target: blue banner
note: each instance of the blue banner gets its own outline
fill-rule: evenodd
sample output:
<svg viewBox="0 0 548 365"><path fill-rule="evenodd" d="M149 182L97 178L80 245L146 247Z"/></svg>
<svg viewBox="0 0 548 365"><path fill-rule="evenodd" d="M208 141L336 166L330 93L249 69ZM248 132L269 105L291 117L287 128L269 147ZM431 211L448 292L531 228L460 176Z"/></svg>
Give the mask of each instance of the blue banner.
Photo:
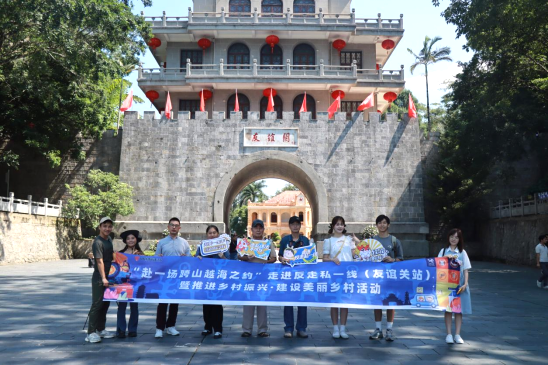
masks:
<svg viewBox="0 0 548 365"><path fill-rule="evenodd" d="M415 309L446 310L449 296L455 297L458 289L458 276L452 275L458 273L458 265L451 275L447 275L447 260L430 258L391 263L355 262L343 262L339 265L329 262L291 267L279 264L261 264L219 259L199 259L191 257L171 257L139 256L117 253L109 278L112 286L105 290L105 300L118 300L155 303L177 303L243 305L304 306L325 307Z"/></svg>

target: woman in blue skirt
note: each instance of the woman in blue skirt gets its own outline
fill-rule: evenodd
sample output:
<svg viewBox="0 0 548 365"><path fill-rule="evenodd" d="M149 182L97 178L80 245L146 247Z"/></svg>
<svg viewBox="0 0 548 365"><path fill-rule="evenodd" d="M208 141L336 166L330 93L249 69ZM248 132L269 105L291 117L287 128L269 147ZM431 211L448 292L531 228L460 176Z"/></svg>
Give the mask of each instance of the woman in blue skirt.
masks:
<svg viewBox="0 0 548 365"><path fill-rule="evenodd" d="M451 344L463 344L464 342L460 334L462 323L462 318L463 314L471 314L472 312L470 293L468 284L469 278L469 271L471 268L471 264L468 256L464 248L464 244L462 232L460 229L453 229L448 233L449 246L441 250L438 257L455 257L460 265L460 282L459 287L461 307L461 313L455 313L455 325L456 329L454 338L452 335L452 317L453 313L445 312L445 321L447 333L446 339L446 343Z"/></svg>

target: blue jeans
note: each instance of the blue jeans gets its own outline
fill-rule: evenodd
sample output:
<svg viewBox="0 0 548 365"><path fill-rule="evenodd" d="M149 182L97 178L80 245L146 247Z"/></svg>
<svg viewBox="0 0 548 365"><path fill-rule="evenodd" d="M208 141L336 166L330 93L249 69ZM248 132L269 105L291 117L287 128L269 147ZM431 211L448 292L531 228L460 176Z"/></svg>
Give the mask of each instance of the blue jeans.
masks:
<svg viewBox="0 0 548 365"><path fill-rule="evenodd" d="M227 252L229 255L228 259L229 258L231 260L235 260L239 259L237 257L238 253L236 252L228 252L227 250Z"/></svg>
<svg viewBox="0 0 548 365"><path fill-rule="evenodd" d="M289 306L284 306L284 318L285 326L284 328L285 332L293 332L294 328L294 318L293 307ZM296 327L297 331L306 331L307 325L307 307L303 307L299 306L297 313L297 320Z"/></svg>
<svg viewBox="0 0 548 365"><path fill-rule="evenodd" d="M118 302L117 321L117 332L121 333L125 333L126 329L126 311L128 302ZM137 332L138 320L139 314L138 307L138 303L130 302L130 312L129 324L127 328L129 332Z"/></svg>

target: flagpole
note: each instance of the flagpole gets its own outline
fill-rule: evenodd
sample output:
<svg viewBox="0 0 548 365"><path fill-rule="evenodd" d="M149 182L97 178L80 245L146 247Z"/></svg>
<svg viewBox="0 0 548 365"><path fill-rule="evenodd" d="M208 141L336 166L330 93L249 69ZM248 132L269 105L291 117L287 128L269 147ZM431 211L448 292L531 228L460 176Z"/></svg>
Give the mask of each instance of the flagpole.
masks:
<svg viewBox="0 0 548 365"><path fill-rule="evenodd" d="M118 114L118 118L114 134L115 136L118 134L118 130L120 125L120 117L121 119L120 110L122 101L123 87L123 71L121 71L120 74L121 79L120 90L119 101Z"/></svg>

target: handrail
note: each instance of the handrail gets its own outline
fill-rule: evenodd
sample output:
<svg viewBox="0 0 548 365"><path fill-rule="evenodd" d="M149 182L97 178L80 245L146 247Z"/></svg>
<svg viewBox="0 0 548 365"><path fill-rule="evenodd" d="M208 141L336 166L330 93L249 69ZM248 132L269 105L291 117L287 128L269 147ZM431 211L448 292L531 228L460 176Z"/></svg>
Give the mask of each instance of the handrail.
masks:
<svg viewBox="0 0 548 365"><path fill-rule="evenodd" d="M62 214L62 201L59 201L58 204L50 204L48 198L45 198L43 202L33 201L30 195L26 198L29 200L17 199L14 198L14 193L10 192L8 197L0 197L0 211L12 212L26 214L30 214L47 216L60 217Z"/></svg>
<svg viewBox="0 0 548 365"><path fill-rule="evenodd" d="M546 193L543 194L535 194L531 199L531 196L516 198L512 198L505 200L499 200L497 206L490 206L489 213L491 219L497 219L540 214L548 214L548 197L545 197Z"/></svg>
<svg viewBox="0 0 548 365"><path fill-rule="evenodd" d="M298 24L308 24L349 25L353 25L357 28L362 29L399 29L403 30L403 14L400 14L400 19L382 19L380 12L377 18L356 18L354 9L349 13L344 14L324 13L320 7L319 13L292 13L289 8L284 13L258 12L256 7L253 12L228 12L221 8L221 12L193 12L191 8L188 8L188 16L172 16L168 17L164 11L162 16L145 16L143 11L141 14L145 20L151 23L153 27L182 27L189 24L215 24L232 23L255 24L259 23Z"/></svg>

